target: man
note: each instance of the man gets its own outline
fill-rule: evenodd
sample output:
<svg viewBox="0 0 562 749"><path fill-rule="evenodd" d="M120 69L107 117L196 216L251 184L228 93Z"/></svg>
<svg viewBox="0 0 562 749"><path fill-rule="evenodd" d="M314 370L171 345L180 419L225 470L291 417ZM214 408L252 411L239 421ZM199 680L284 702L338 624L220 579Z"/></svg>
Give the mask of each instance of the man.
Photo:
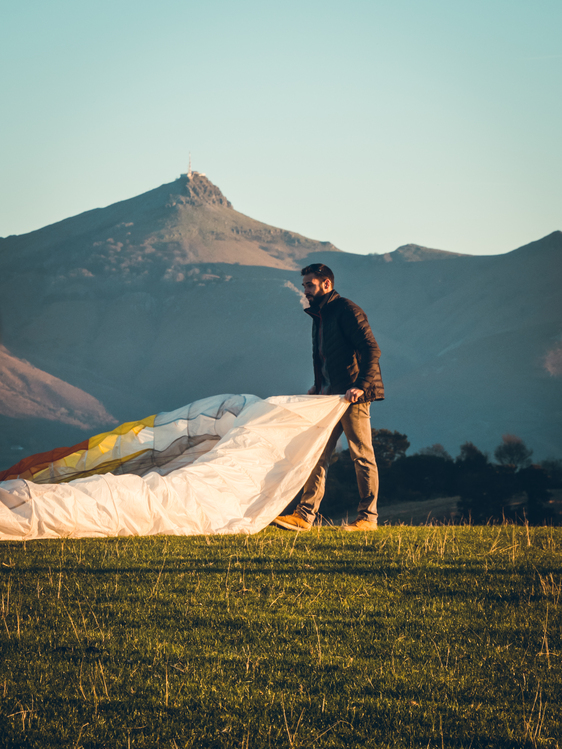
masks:
<svg viewBox="0 0 562 749"><path fill-rule="evenodd" d="M356 473L360 498L357 520L343 528L347 531L375 530L377 526L378 471L373 448L370 418L370 401L384 399L384 392L379 365L380 350L372 332L366 316L362 309L349 300L341 297L334 289L334 273L326 266L320 263L307 266L301 271L304 293L310 305L305 311L313 320L313 347L314 383L308 394L344 394L351 405L333 431L318 462L304 486L302 498L293 514L276 518L275 523L283 528L296 531L309 530L312 526L323 497L328 466L335 446L343 431L347 438Z"/></svg>

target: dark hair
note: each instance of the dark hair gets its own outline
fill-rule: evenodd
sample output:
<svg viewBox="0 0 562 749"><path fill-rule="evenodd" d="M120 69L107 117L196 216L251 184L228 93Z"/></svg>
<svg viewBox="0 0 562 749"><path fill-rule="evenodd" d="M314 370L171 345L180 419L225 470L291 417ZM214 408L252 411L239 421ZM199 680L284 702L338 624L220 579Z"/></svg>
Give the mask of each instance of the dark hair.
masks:
<svg viewBox="0 0 562 749"><path fill-rule="evenodd" d="M323 281L327 279L331 282L332 286L334 285L334 274L331 269L327 266L321 263L315 263L305 267L301 271L301 275L304 276L309 274L313 274L317 278Z"/></svg>

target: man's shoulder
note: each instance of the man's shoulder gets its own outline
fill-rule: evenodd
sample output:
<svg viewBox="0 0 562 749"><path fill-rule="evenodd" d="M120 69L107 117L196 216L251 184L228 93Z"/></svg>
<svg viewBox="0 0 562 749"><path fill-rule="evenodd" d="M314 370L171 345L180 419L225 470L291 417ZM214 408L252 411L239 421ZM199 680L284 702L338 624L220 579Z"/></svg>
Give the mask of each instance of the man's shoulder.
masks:
<svg viewBox="0 0 562 749"><path fill-rule="evenodd" d="M330 304L334 310L339 312L350 311L355 315L359 314L365 316L366 315L362 308L351 300L338 295Z"/></svg>

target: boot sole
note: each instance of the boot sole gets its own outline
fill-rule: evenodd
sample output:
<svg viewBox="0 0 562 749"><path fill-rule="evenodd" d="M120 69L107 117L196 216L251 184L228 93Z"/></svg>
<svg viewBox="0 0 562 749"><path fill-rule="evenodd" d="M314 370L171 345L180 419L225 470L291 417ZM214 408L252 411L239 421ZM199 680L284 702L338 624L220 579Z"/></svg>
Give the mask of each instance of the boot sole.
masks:
<svg viewBox="0 0 562 749"><path fill-rule="evenodd" d="M347 532L372 532L378 530L377 526L370 528L359 528L355 527L343 526L342 530L343 530Z"/></svg>
<svg viewBox="0 0 562 749"><path fill-rule="evenodd" d="M274 520L273 523L278 526L284 529L295 531L309 531L312 526L306 527L305 528L297 526L277 520Z"/></svg>

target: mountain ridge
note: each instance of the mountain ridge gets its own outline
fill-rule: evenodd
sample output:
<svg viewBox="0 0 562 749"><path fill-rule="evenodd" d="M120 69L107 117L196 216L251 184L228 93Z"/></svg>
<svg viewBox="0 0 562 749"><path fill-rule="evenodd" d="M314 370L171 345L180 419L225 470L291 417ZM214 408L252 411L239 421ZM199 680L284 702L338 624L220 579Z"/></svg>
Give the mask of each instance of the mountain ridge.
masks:
<svg viewBox="0 0 562 749"><path fill-rule="evenodd" d="M380 256L385 262L418 262L432 260L446 260L455 257L471 257L465 253L461 253L446 251L430 248L413 243L409 243L399 247L395 250L389 253L385 253Z"/></svg>
<svg viewBox="0 0 562 749"><path fill-rule="evenodd" d="M310 262L326 262L336 273L336 290L364 308L383 353L381 361L388 399L373 406L373 425L406 432L414 450L439 441L453 454L467 440L492 451L506 432L520 435L540 455L562 454L561 354L562 346L562 232L557 231L503 255L474 256L406 244L391 253L364 255L342 252L329 243L322 243L255 221L234 210L220 190L199 174L189 181L183 178L103 209L96 209L25 235L0 241L0 305L5 343L14 355L95 397L120 421L132 420L220 392L252 392L260 396L306 392L311 385L310 320L302 313L299 269ZM10 429L24 445L24 420L12 420ZM30 451L37 452L55 445L35 442ZM40 432L36 419L31 429L36 437Z"/></svg>
<svg viewBox="0 0 562 749"><path fill-rule="evenodd" d="M39 369L27 361L14 356L5 346L0 345L0 416L12 418L39 418L59 422L83 429L91 429L104 425L114 425L118 422L97 399L76 387Z"/></svg>
<svg viewBox="0 0 562 749"><path fill-rule="evenodd" d="M188 175L137 196L100 208L90 210L23 235L14 235L0 240L0 263L7 252L14 252L28 259L48 251L54 254L51 265L55 263L57 255L73 246L73 262L82 273L110 272L120 268L125 274L139 275L146 270L179 275L184 265L221 262L295 269L299 267L298 260L314 251L341 252L331 243L309 239L299 234L265 224L236 211L218 188L205 176L194 172L190 179Z"/></svg>

